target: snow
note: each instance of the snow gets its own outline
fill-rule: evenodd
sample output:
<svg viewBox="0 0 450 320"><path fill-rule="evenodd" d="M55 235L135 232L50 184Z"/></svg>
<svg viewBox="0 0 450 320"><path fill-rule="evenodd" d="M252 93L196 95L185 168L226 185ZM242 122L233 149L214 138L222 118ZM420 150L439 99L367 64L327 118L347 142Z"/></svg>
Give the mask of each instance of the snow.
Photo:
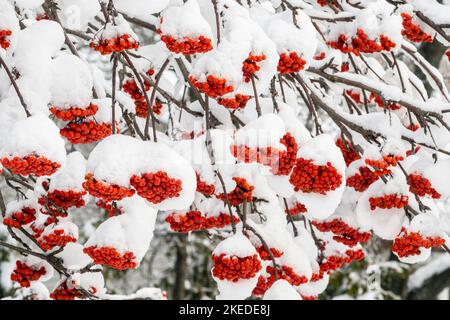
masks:
<svg viewBox="0 0 450 320"><path fill-rule="evenodd" d="M12 127L9 133L9 138L1 144L0 157L16 157L14 156L25 157L34 154L45 157L54 162L64 165L66 158L66 154L64 141L59 134L59 130L56 126L53 121L42 115L35 115L22 120L17 121Z"/></svg>
<svg viewBox="0 0 450 320"><path fill-rule="evenodd" d="M67 155L66 163L60 170L51 177L49 188L49 192L56 190L66 191L70 191L70 190L79 192L83 191L82 184L83 184L86 170L86 160L80 152L76 151Z"/></svg>
<svg viewBox="0 0 450 320"><path fill-rule="evenodd" d="M93 79L90 71L86 63L76 56L68 54L61 54L52 60L51 67L52 79L50 89L52 97L51 104L62 110L72 107L84 108L88 106L92 96Z"/></svg>
<svg viewBox="0 0 450 320"><path fill-rule="evenodd" d="M447 270L450 266L450 256L447 254L442 254L425 265L416 270L413 274L409 277L407 285L409 290L411 291L415 289L419 288L423 286L427 280L438 274Z"/></svg>
<svg viewBox="0 0 450 320"><path fill-rule="evenodd" d="M268 289L264 295L263 300L302 300L300 295L299 294L290 283L285 280L281 279L273 283L271 287Z"/></svg>
<svg viewBox="0 0 450 320"><path fill-rule="evenodd" d="M243 235L242 232L237 232L237 233L220 242L214 250L212 254L216 256L221 256L219 255L224 254L227 256L236 256L240 258L243 258L257 254L256 250L248 238Z"/></svg>
<svg viewBox="0 0 450 320"><path fill-rule="evenodd" d="M153 232L156 219L156 211L146 204L144 200L137 196L120 201L118 205L125 212L121 215L112 217L102 223L90 237L84 246L86 248L91 246L104 247L111 247L116 249L119 253L124 254L127 252L132 252L136 258L134 261L139 265L144 256L148 250L153 236Z"/></svg>
<svg viewBox="0 0 450 320"><path fill-rule="evenodd" d="M127 14L133 17L140 18L147 18L151 15L160 12L166 8L170 2L170 0L147 1L143 0L115 0L114 2L115 8L119 11Z"/></svg>
<svg viewBox="0 0 450 320"><path fill-rule="evenodd" d="M212 40L212 31L210 26L206 20L202 17L199 5L196 0L188 0L181 6L172 6L163 11L161 18L162 22L160 26L162 35L169 35L178 40L182 40L185 38L196 39L200 36L203 36Z"/></svg>
<svg viewBox="0 0 450 320"><path fill-rule="evenodd" d="M72 29L79 30L85 30L89 22L91 22L94 18L100 11L100 5L98 1L86 0L58 0L58 5L60 9L59 15L62 23L65 27Z"/></svg>

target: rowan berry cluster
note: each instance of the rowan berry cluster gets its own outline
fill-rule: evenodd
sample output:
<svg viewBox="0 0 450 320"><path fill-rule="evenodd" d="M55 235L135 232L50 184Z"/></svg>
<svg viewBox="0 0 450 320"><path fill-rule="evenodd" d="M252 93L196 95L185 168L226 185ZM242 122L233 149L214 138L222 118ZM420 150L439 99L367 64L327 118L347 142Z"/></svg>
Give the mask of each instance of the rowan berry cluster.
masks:
<svg viewBox="0 0 450 320"><path fill-rule="evenodd" d="M324 232L330 232L334 234L333 239L334 240L343 244L350 247L353 247L359 243L365 243L370 240L371 236L371 232L360 232L346 223L341 219L333 219L333 220L321 222L317 221L313 221L312 223L319 231Z"/></svg>
<svg viewBox="0 0 450 320"><path fill-rule="evenodd" d="M214 195L215 191L215 187L214 184L209 184L201 180L200 174L196 173L197 185L196 191L203 194L207 196L211 196Z"/></svg>
<svg viewBox="0 0 450 320"><path fill-rule="evenodd" d="M116 205L113 205L113 204L100 199L96 203L97 206L103 209L108 213L108 217L112 217L114 216L123 214L122 210Z"/></svg>
<svg viewBox="0 0 450 320"><path fill-rule="evenodd" d="M244 109L248 102L251 98L251 96L239 94L237 94L232 98L218 98L217 101L219 104L229 109L234 110L240 109Z"/></svg>
<svg viewBox="0 0 450 320"><path fill-rule="evenodd" d="M63 229L55 229L50 233L41 237L37 240L39 244L40 247L45 251L51 250L56 247L63 247L67 245L68 243L77 241L78 240L70 235L67 235Z"/></svg>
<svg viewBox="0 0 450 320"><path fill-rule="evenodd" d="M374 168L383 170L388 168L389 166L393 166L395 167L399 161L403 161L404 157L400 155L384 155L382 158L377 160L373 159L366 159L365 162L368 165L374 167Z"/></svg>
<svg viewBox="0 0 450 320"><path fill-rule="evenodd" d="M139 48L139 42L134 39L128 34L124 34L116 38L110 39L100 39L96 42L92 41L90 44L90 48L94 49L94 50L99 52L103 55L108 55L115 52L121 52L127 50L135 49Z"/></svg>
<svg viewBox="0 0 450 320"><path fill-rule="evenodd" d="M355 103L360 104L362 103L361 97L360 93L356 92L350 89L349 89L345 91L346 95L348 95Z"/></svg>
<svg viewBox="0 0 450 320"><path fill-rule="evenodd" d="M293 185L296 192L300 190L303 192L308 193L314 192L315 193L325 194L338 188L342 183L342 176L330 162L325 165L315 165L312 160L308 160L303 158L298 158L290 177L289 181Z"/></svg>
<svg viewBox="0 0 450 320"><path fill-rule="evenodd" d="M295 286L299 286L300 285L308 282L308 278L307 278L303 275L299 275L292 269L294 268L284 265L282 265L281 270L277 269L276 270L278 278L278 279L282 279L288 281L291 285ZM273 266L269 265L266 268L266 270L269 275L270 276L267 278L267 282L269 289L271 286L275 281L275 272Z"/></svg>
<svg viewBox="0 0 450 320"><path fill-rule="evenodd" d="M86 191L76 191L70 190L66 191L62 190L54 190L47 193L48 200L43 197L39 198L38 202L43 206L46 205L50 207L56 206L64 210L73 207L79 208L85 206L85 201L83 198L84 195L86 195Z"/></svg>
<svg viewBox="0 0 450 320"><path fill-rule="evenodd" d="M21 211L14 212L3 219L3 224L9 227L15 228L19 228L32 222L36 220L36 209L29 207L24 207L19 210Z"/></svg>
<svg viewBox="0 0 450 320"><path fill-rule="evenodd" d="M337 139L336 144L339 148L341 151L345 161L346 165L347 166L348 166L353 162L360 159L361 158L358 152L352 148L352 144L350 142L346 141L344 142L343 138L338 138L340 139Z"/></svg>
<svg viewBox="0 0 450 320"><path fill-rule="evenodd" d="M87 108L72 107L68 109L64 110L58 108L58 107L54 106L50 108L51 113L55 115L55 117L64 121L71 121L76 119L79 118L95 115L98 110L98 106L94 104L90 103Z"/></svg>
<svg viewBox="0 0 450 320"><path fill-rule="evenodd" d="M270 254L264 246L260 246L256 248L256 249L261 259L267 261L271 260ZM283 254L284 253L276 248L271 247L270 250L271 253L274 258L278 258L282 256Z"/></svg>
<svg viewBox="0 0 450 320"><path fill-rule="evenodd" d="M237 177L232 178L236 183L235 189L227 194L230 205L234 206L238 206L245 201L250 202L253 200L253 191L255 187L249 184L245 178ZM226 198L224 194L220 194L215 197L223 201L226 201Z"/></svg>
<svg viewBox="0 0 450 320"><path fill-rule="evenodd" d="M227 80L222 78L217 77L213 75L208 75L206 78L206 82L200 82L192 76L188 77L190 81L197 89L206 94L210 97L215 98L222 96L228 93L233 92L234 88L232 85L227 84Z"/></svg>
<svg viewBox="0 0 450 320"><path fill-rule="evenodd" d="M80 122L77 121L71 122L66 126L60 130L60 134L67 139L73 144L88 144L96 142L101 140L111 135L112 133L112 124L100 123L94 120L89 120ZM117 130L117 124L116 127Z"/></svg>
<svg viewBox="0 0 450 320"><path fill-rule="evenodd" d="M346 181L346 185L353 188L359 192L363 192L368 189L371 184L378 180L380 176L390 173L391 171L386 169L382 170L371 170L368 166L359 167L358 172L352 176L348 177Z"/></svg>
<svg viewBox="0 0 450 320"><path fill-rule="evenodd" d="M176 39L170 35L162 35L161 40L165 43L168 50L175 53L188 55L207 52L213 49L211 39L203 36L200 36L195 39L187 38L180 39Z"/></svg>
<svg viewBox="0 0 450 320"><path fill-rule="evenodd" d="M400 257L407 257L421 254L420 248L424 248L428 249L434 247L439 247L445 244L445 239L438 237L426 237L417 232L409 232L404 228L403 228L400 236L395 239L392 246L392 252L396 253Z"/></svg>
<svg viewBox="0 0 450 320"><path fill-rule="evenodd" d="M375 40L369 39L363 29L357 29L357 33L350 41L345 34L341 34L336 41L329 41L328 44L333 48L341 51L344 53L352 53L358 56L362 53L372 53L384 51L389 51L397 45L384 35L380 35L378 43L376 39Z"/></svg>
<svg viewBox="0 0 450 320"><path fill-rule="evenodd" d="M418 24L413 23L413 18L410 14L406 13L402 13L401 16L403 20L402 24L403 26L402 35L406 37L410 41L418 43L423 42L433 42L433 38L428 34L424 32Z"/></svg>
<svg viewBox="0 0 450 320"><path fill-rule="evenodd" d="M306 61L300 57L298 55L296 52L292 52L288 53L281 53L278 65L278 69L277 69L280 74L284 74L295 73L300 71L303 70L306 64Z"/></svg>
<svg viewBox="0 0 450 320"><path fill-rule="evenodd" d="M20 157L16 156L12 158L4 157L1 161L2 165L9 170L14 174L25 176L29 176L31 174L37 177L44 176L48 176L54 174L61 166L60 164L52 161L42 156L32 154L24 157Z"/></svg>
<svg viewBox="0 0 450 320"><path fill-rule="evenodd" d="M214 228L223 228L231 223L231 219L229 214L225 213L221 213L216 216L212 216L208 217L201 212L196 210L186 212L185 214L177 213L169 214L166 218L166 222L169 223L172 230L177 232L188 233L188 232L202 230ZM233 215L233 223L239 223L239 218Z"/></svg>
<svg viewBox="0 0 450 320"><path fill-rule="evenodd" d="M229 281L236 282L242 279L250 279L255 277L256 275L262 268L261 262L257 254L251 256L245 257L229 256L225 254L220 254L219 256L213 255L212 258L214 265L212 271L213 276L221 280L225 280Z"/></svg>
<svg viewBox="0 0 450 320"><path fill-rule="evenodd" d="M369 202L371 210L375 210L377 208L383 209L402 208L408 205L408 196L406 195L394 194L388 194L390 195L386 195L378 197L371 197L369 198Z"/></svg>
<svg viewBox="0 0 450 320"><path fill-rule="evenodd" d="M134 190L119 186L120 185L106 183L106 182L96 180L91 172L85 176L85 181L83 184L83 188L91 195L97 198L103 199L107 202L116 201L121 200L126 197L131 197L135 192Z"/></svg>
<svg viewBox="0 0 450 320"><path fill-rule="evenodd" d="M135 175L130 179L130 183L137 191L138 195L155 204L160 203L167 199L173 198L179 196L182 189L182 181L179 179L172 178L168 176L166 172L159 171L152 173L145 173L141 175Z"/></svg>
<svg viewBox="0 0 450 320"><path fill-rule="evenodd" d="M115 248L105 246L101 247L93 246L83 248L83 252L90 256L94 260L95 264L107 265L107 266L118 270L135 269L137 266L135 253L129 251L122 254Z"/></svg>
<svg viewBox="0 0 450 320"><path fill-rule="evenodd" d="M374 93L371 93L370 98L371 102L373 99L377 105L382 108L393 111L401 109L401 107L400 105L396 103L391 101L387 102L387 106L385 103L382 98L378 95Z"/></svg>
<svg viewBox="0 0 450 320"><path fill-rule="evenodd" d="M135 101L135 105L136 115L139 117L143 118L147 118L149 110L148 105L145 99L143 97L142 99L136 100ZM154 114L159 115L161 114L163 106L162 101L157 98L155 99L155 103L152 107L152 110Z"/></svg>
<svg viewBox="0 0 450 320"><path fill-rule="evenodd" d="M76 298L80 298L83 296L81 292L78 289L74 288L69 288L67 284L67 280L62 283L51 293L50 294L50 298L54 300L73 300Z"/></svg>
<svg viewBox="0 0 450 320"><path fill-rule="evenodd" d="M433 199L437 199L441 198L441 194L438 193L432 186L430 181L426 178L418 174L410 174L408 178L408 182L410 186L410 191L416 194L421 197L423 197L427 195L431 196Z"/></svg>
<svg viewBox="0 0 450 320"><path fill-rule="evenodd" d="M243 62L242 70L245 82L248 83L252 80L250 79L262 68L257 64L260 62L266 60L267 56L263 54L259 55L254 55L250 54L247 59Z"/></svg>
<svg viewBox="0 0 450 320"><path fill-rule="evenodd" d="M36 281L46 274L46 270L44 266L37 269L29 266L25 263L24 263L17 259L15 268L11 274L10 279L15 282L18 282L20 286L26 288L30 287L32 281Z"/></svg>
<svg viewBox="0 0 450 320"><path fill-rule="evenodd" d="M6 50L7 49L8 49L10 45L10 41L7 39L12 35L12 31L7 29L2 29L4 30L0 30L0 47Z"/></svg>
<svg viewBox="0 0 450 320"><path fill-rule="evenodd" d="M296 202L294 206L291 208L289 208L289 212L291 216L296 216L300 214L308 212L304 204L300 203L301 202Z"/></svg>

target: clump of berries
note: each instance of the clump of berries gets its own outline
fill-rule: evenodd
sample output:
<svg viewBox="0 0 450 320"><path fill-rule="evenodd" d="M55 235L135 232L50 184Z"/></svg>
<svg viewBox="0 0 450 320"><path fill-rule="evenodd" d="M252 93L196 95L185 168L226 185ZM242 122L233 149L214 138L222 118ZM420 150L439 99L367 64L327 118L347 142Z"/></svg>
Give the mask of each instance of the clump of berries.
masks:
<svg viewBox="0 0 450 320"><path fill-rule="evenodd" d="M87 254L94 260L95 264L107 265L107 266L118 270L135 269L137 266L135 253L128 251L122 254L115 248L103 246L105 247L89 246L91 247L84 248L83 252Z"/></svg>
<svg viewBox="0 0 450 320"><path fill-rule="evenodd" d="M96 51L100 52L103 55L108 55L115 52L121 52L127 50L135 49L139 48L139 42L134 39L128 34L123 34L123 35L110 39L98 39L96 42L92 41L89 46Z"/></svg>
<svg viewBox="0 0 450 320"><path fill-rule="evenodd" d="M12 31L7 29L2 29L4 30L0 30L0 47L6 50L7 49L10 47L10 42L8 38L9 37L12 35Z"/></svg>
<svg viewBox="0 0 450 320"><path fill-rule="evenodd" d="M197 80L194 76L190 76L189 79L193 86L202 92L213 98L217 98L226 94L233 92L234 88L232 85L227 84L227 80L213 75L208 75L205 82L201 82Z"/></svg>
<svg viewBox="0 0 450 320"><path fill-rule="evenodd" d="M112 133L112 125L105 123L99 123L93 120L80 121L82 122L76 121L71 122L60 130L60 134L68 140L73 144L88 144L97 142L111 135ZM116 127L117 130L117 124Z"/></svg>
<svg viewBox="0 0 450 320"><path fill-rule="evenodd" d="M421 197L423 197L427 195L431 196L433 199L437 199L441 198L441 194L438 193L432 186L430 181L426 178L418 174L410 174L408 178L408 182L410 186L410 191L416 194Z"/></svg>
<svg viewBox="0 0 450 320"><path fill-rule="evenodd" d="M342 183L342 176L333 165L329 162L325 165L315 165L312 160L302 158L298 158L296 163L289 179L290 183L294 186L294 190L297 191L301 190L302 192L309 193L313 192L316 193L325 194L330 191L336 190Z"/></svg>
<svg viewBox="0 0 450 320"><path fill-rule="evenodd" d="M333 239L338 242L342 243L347 246L353 247L359 243L365 243L370 240L371 236L371 232L360 232L346 223L341 219L332 219L334 220L320 222L318 221L313 221L312 223L319 231L324 232L330 232L334 234Z"/></svg>
<svg viewBox="0 0 450 320"><path fill-rule="evenodd" d="M167 199L174 198L179 196L182 189L182 181L179 179L172 178L168 176L166 172L159 171L152 173L145 173L141 175L135 175L130 179L130 183L137 191L138 195L155 204L160 203Z"/></svg>
<svg viewBox="0 0 450 320"><path fill-rule="evenodd" d="M36 209L29 207L24 207L17 211L12 213L7 216L3 219L3 224L9 227L15 228L19 228L32 222L36 220Z"/></svg>
<svg viewBox="0 0 450 320"><path fill-rule="evenodd" d="M257 254L251 256L243 257L231 256L224 254L220 254L219 256L215 255L211 256L214 263L212 271L213 276L221 280L236 282L242 279L249 279L254 278L257 274L262 268L261 262Z"/></svg>
<svg viewBox="0 0 450 320"><path fill-rule="evenodd" d="M406 195L394 194L388 194L390 195L386 195L378 197L370 197L369 200L370 208L371 210L375 210L377 208L383 209L402 208L408 205L408 196Z"/></svg>
<svg viewBox="0 0 450 320"><path fill-rule="evenodd" d="M176 39L170 35L162 35L161 40L165 43L168 50L175 53L188 55L207 52L213 49L212 43L210 39L204 36L200 36L194 39L188 38L186 37L182 39Z"/></svg>
<svg viewBox="0 0 450 320"><path fill-rule="evenodd" d="M249 184L245 178L237 177L232 178L236 182L236 186L234 190L227 194L228 200L231 206L238 206L245 201L250 202L253 200L253 191L255 187ZM225 194L220 194L216 197L222 201L226 201Z"/></svg>
<svg viewBox="0 0 450 320"><path fill-rule="evenodd" d="M256 55L250 54L247 59L243 62L242 70L245 82L248 83L252 80L250 79L262 68L257 64L260 62L266 60L267 56L263 54L259 55Z"/></svg>
<svg viewBox="0 0 450 320"><path fill-rule="evenodd" d="M61 166L60 164L52 161L43 156L36 155L32 154L24 157L20 157L16 156L12 158L5 157L1 159L2 166L9 170L14 174L25 176L33 175L37 177L43 176L47 176L51 175L57 171Z"/></svg>
<svg viewBox="0 0 450 320"><path fill-rule="evenodd" d="M355 36L351 40L347 38L347 36L343 34L339 35L338 39L335 41L329 41L328 44L333 48L341 51L344 53L352 53L358 56L362 53L374 53L384 51L389 51L397 45L386 36L381 34L377 40L369 39L364 30L358 28Z"/></svg>
<svg viewBox="0 0 450 320"><path fill-rule="evenodd" d="M402 35L406 37L410 41L418 43L423 42L433 42L433 38L428 34L424 32L418 24L413 23L413 18L410 14L406 13L402 13L401 16L403 20L402 24L403 26Z"/></svg>
<svg viewBox="0 0 450 320"><path fill-rule="evenodd" d="M306 61L300 57L298 55L296 52L291 52L289 53L282 53L279 60L278 67L277 69L280 74L284 74L295 73L300 71L303 70L306 64Z"/></svg>
<svg viewBox="0 0 450 320"><path fill-rule="evenodd" d="M58 107L54 106L50 108L51 113L55 115L55 117L64 121L71 121L81 117L94 116L98 110L98 106L94 104L90 103L86 108L72 107L68 109L59 109Z"/></svg>
<svg viewBox="0 0 450 320"><path fill-rule="evenodd" d="M406 257L418 255L421 253L420 250L422 247L428 249L434 247L439 247L445 244L445 239L438 237L428 237L424 236L417 232L409 232L404 228L402 228L401 235L394 240L392 247L392 252L396 253L400 257Z"/></svg>
<svg viewBox="0 0 450 320"><path fill-rule="evenodd" d="M218 98L217 101L219 104L231 110L244 109L248 102L251 98L251 96L239 94L237 94L232 98Z"/></svg>
<svg viewBox="0 0 450 320"><path fill-rule="evenodd" d="M15 268L12 273L10 277L11 280L18 283L22 287L28 288L31 284L31 282L36 281L46 274L46 270L44 266L37 268L32 267L17 259Z"/></svg>
<svg viewBox="0 0 450 320"><path fill-rule="evenodd" d="M115 184L111 184L101 181L96 180L92 173L88 173L85 178L85 182L83 184L83 188L91 195L97 198L103 199L107 202L122 200L123 198L130 197L134 195L135 191L131 189L120 186Z"/></svg>

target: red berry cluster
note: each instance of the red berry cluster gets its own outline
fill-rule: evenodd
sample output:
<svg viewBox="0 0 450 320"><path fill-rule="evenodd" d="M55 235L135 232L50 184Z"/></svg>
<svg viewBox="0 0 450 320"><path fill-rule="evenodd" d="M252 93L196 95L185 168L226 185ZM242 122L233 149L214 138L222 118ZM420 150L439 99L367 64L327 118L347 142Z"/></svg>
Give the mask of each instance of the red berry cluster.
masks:
<svg viewBox="0 0 450 320"><path fill-rule="evenodd" d="M137 267L137 263L135 261L136 258L134 253L129 251L122 254L118 252L116 248L103 246L104 247L90 246L91 247L84 248L83 252L87 254L94 260L95 264L107 265L112 268L119 270L134 269Z"/></svg>
<svg viewBox="0 0 450 320"><path fill-rule="evenodd" d="M189 77L190 82L199 90L204 93L213 98L216 98L224 95L228 93L233 92L234 88L232 85L228 85L227 80L212 75L208 75L206 82L200 82L192 76Z"/></svg>
<svg viewBox="0 0 450 320"><path fill-rule="evenodd" d="M365 243L370 240L371 236L371 232L360 232L356 229L350 226L341 219L332 219L334 220L324 222L314 221L312 223L319 231L324 232L331 232L334 234L333 239L338 242L342 243L347 246L353 247L359 243Z"/></svg>
<svg viewBox="0 0 450 320"><path fill-rule="evenodd" d="M296 216L300 214L308 212L307 211L307 209L304 204L300 203L301 202L296 202L294 206L288 210L291 216Z"/></svg>
<svg viewBox="0 0 450 320"><path fill-rule="evenodd" d="M0 47L6 50L7 49L8 49L10 45L10 42L7 38L12 35L12 31L7 29L2 29L4 30L0 30Z"/></svg>
<svg viewBox="0 0 450 320"><path fill-rule="evenodd" d="M179 196L182 189L182 182L180 179L170 178L167 173L162 171L151 173L145 173L139 176L135 174L130 180L131 185L135 188L138 194L150 202L157 204L162 202L167 199L177 197Z"/></svg>
<svg viewBox="0 0 450 320"><path fill-rule="evenodd" d="M232 178L236 182L236 186L234 190L227 194L230 205L234 206L238 206L245 201L252 202L253 198L253 191L255 187L249 184L245 178L237 177ZM224 194L220 194L216 196L219 200L225 201L226 199Z"/></svg>
<svg viewBox="0 0 450 320"><path fill-rule="evenodd" d="M9 170L14 174L18 174L23 176L27 176L31 174L38 177L43 176L47 176L51 175L57 171L61 166L60 164L52 161L42 156L34 155L29 155L24 157L19 157L17 156L11 159L6 157L1 160L2 165Z"/></svg>
<svg viewBox="0 0 450 320"><path fill-rule="evenodd" d="M353 53L358 56L362 53L371 53L380 52L384 50L389 51L397 45L384 35L380 35L379 39L379 43L375 40L369 39L365 33L363 29L357 29L357 34L350 40L343 34L339 35L338 39L335 41L329 41L328 43L332 48L337 49L345 53Z"/></svg>
<svg viewBox="0 0 450 320"><path fill-rule="evenodd" d="M201 193L207 196L212 196L215 192L215 188L214 184L207 184L206 182L202 181L200 176L197 172L196 175L197 183L197 187L196 191Z"/></svg>
<svg viewBox="0 0 450 320"><path fill-rule="evenodd" d="M401 109L401 107L400 105L396 103L391 101L387 103L387 106L384 102L379 95L375 94L376 93L371 93L370 98L370 100L374 100L377 105L382 108L393 111Z"/></svg>
<svg viewBox="0 0 450 320"><path fill-rule="evenodd" d="M277 69L280 74L284 74L295 73L300 71L303 70L306 64L306 61L300 57L298 55L296 52L292 52L288 53L281 53L278 65L278 69Z"/></svg>
<svg viewBox="0 0 450 320"><path fill-rule="evenodd" d="M320 52L319 54L313 57L313 59L318 61L323 60L326 58L326 53L324 52Z"/></svg>
<svg viewBox="0 0 450 320"><path fill-rule="evenodd" d="M269 254L267 250L264 246L259 246L261 247L257 247L256 249L261 259L267 261L271 260L270 254ZM283 254L284 253L276 248L271 247L270 250L274 258L278 258L282 256Z"/></svg>
<svg viewBox="0 0 450 320"><path fill-rule="evenodd" d="M281 270L277 269L276 271L278 276L278 279L282 279L288 281L291 285L295 286L299 286L300 285L308 282L308 280L305 276L301 275L298 275L291 267L283 265L281 268ZM275 280L275 274L273 266L270 265L266 267L266 271L270 274L267 280L268 282L268 287L272 287L271 286Z"/></svg>
<svg viewBox="0 0 450 320"><path fill-rule="evenodd" d="M248 102L251 98L251 96L239 94L237 94L232 98L218 98L217 101L219 104L229 109L233 110L240 109L244 109Z"/></svg>
<svg viewBox="0 0 450 320"><path fill-rule="evenodd" d="M419 25L413 23L411 14L406 13L402 13L401 16L403 20L402 24L403 26L402 35L406 37L410 41L419 43L422 42L433 42L433 38L428 34L422 31Z"/></svg>
<svg viewBox="0 0 450 320"><path fill-rule="evenodd" d="M336 144L339 148L341 151L345 161L346 165L348 166L353 162L361 158L357 151L352 148L352 144L350 142L346 141L344 142L343 138L338 138L340 139L337 139Z"/></svg>
<svg viewBox="0 0 450 320"><path fill-rule="evenodd" d="M3 219L3 224L9 227L18 228L22 226L26 225L36 220L36 210L33 208L28 207L24 207L19 211L15 212L8 216Z"/></svg>
<svg viewBox="0 0 450 320"><path fill-rule="evenodd" d="M143 118L147 118L149 110L148 109L148 105L144 97L141 99L135 100L135 104L136 108L135 108L137 116ZM160 115L163 107L162 101L157 98L155 100L155 105L152 106L152 110L154 114L159 115Z"/></svg>
<svg viewBox="0 0 450 320"><path fill-rule="evenodd" d="M130 95L131 98L135 100L140 100L144 98L141 88L138 85L134 79L128 79L123 85L123 91ZM144 79L144 84L146 92L147 91L149 91L151 86L149 82L145 80ZM149 69L152 70L154 74L153 69Z"/></svg>
<svg viewBox="0 0 450 320"><path fill-rule="evenodd" d="M123 214L122 210L117 206L114 206L112 203L106 202L102 200L98 200L96 203L96 205L100 208L102 208L108 213L108 217L112 217L114 216Z"/></svg>
<svg viewBox="0 0 450 320"><path fill-rule="evenodd" d="M398 155L386 155L381 159L377 160L371 159L366 159L365 162L368 165L378 169L386 169L390 166L396 166L399 161L403 161L405 157Z"/></svg>
<svg viewBox="0 0 450 320"><path fill-rule="evenodd" d="M80 298L83 296L80 291L74 288L69 288L67 285L67 281L65 281L59 285L50 295L50 298L56 300L73 300L76 298Z"/></svg>
<svg viewBox="0 0 450 320"><path fill-rule="evenodd" d="M198 211L190 211L185 214L181 214L177 213L171 214L166 217L166 221L170 224L171 229L177 232L187 233L193 231L215 228L222 228L230 224L231 220L229 214L225 213L221 213L217 216L207 217L202 212ZM233 216L234 223L239 223L239 217Z"/></svg>
<svg viewBox="0 0 450 320"><path fill-rule="evenodd" d="M313 275L311 281L317 281L323 278L324 274L341 268L344 264L348 264L354 261L358 261L362 260L365 256L364 252L360 249L355 251L351 250L347 250L343 256L330 256L325 259L320 265L320 270L318 274Z"/></svg>
<svg viewBox="0 0 450 320"><path fill-rule="evenodd" d="M360 93L354 91L350 89L349 89L344 92L352 99L352 100L358 104L361 104L362 102Z"/></svg>
<svg viewBox="0 0 450 320"><path fill-rule="evenodd" d="M39 204L44 206L47 202L48 207L56 206L65 210L71 207L79 208L85 206L85 201L82 197L87 193L84 191L80 192L71 190L66 191L60 190L55 190L46 194L49 201L46 201L46 199L42 197L38 200Z"/></svg>
<svg viewBox="0 0 450 320"><path fill-rule="evenodd" d="M39 239L38 238L38 242L41 248L45 251L51 250L56 247L63 247L67 245L68 243L77 241L77 239L69 235L66 235L62 229L54 229L51 234L45 235Z"/></svg>
<svg viewBox="0 0 450 320"><path fill-rule="evenodd" d="M41 236L44 231L45 227L46 227L49 225L57 222L56 217L52 216L49 216L43 224L41 224L37 225L36 222L31 225L31 229L33 232L33 237L37 239L38 238Z"/></svg>
<svg viewBox="0 0 450 320"><path fill-rule="evenodd" d="M445 244L445 239L438 237L423 237L420 233L414 232L408 232L404 227L402 230L402 235L396 238L393 243L392 248L392 252L396 253L400 257L406 257L410 256L419 255L421 247L428 249L434 247L439 247Z"/></svg>
<svg viewBox="0 0 450 320"><path fill-rule="evenodd" d="M343 72L348 72L350 70L349 63L347 62L343 62L341 65L340 71Z"/></svg>
<svg viewBox="0 0 450 320"><path fill-rule="evenodd" d="M251 256L245 257L229 256L225 254L220 254L219 256L213 255L212 258L214 265L212 271L213 276L221 280L225 280L229 281L236 282L242 279L250 279L255 277L258 272L262 269L261 261L259 259L257 254Z"/></svg>
<svg viewBox="0 0 450 320"><path fill-rule="evenodd" d="M135 191L134 190L119 186L114 184L112 185L108 183L100 181L97 181L94 177L92 173L90 173L85 176L85 182L83 183L83 187L89 194L93 196L104 200L107 202L120 200L126 197L130 197L134 195Z"/></svg>
<svg viewBox="0 0 450 320"><path fill-rule="evenodd" d="M242 71L244 76L244 80L247 84L248 83L250 82L253 75L260 70L260 65L259 67L258 62L264 61L267 57L263 54L259 55L254 55L250 54L247 59L243 62Z"/></svg>
<svg viewBox="0 0 450 320"><path fill-rule="evenodd" d="M87 108L72 107L66 110L62 110L54 106L50 108L51 113L55 115L58 119L60 119L64 121L71 121L81 117L85 117L95 115L98 110L98 106L94 104L91 103Z"/></svg>
<svg viewBox="0 0 450 320"><path fill-rule="evenodd" d="M170 35L162 35L161 40L165 43L168 50L175 53L180 54L191 55L189 54L203 53L207 52L213 49L212 42L211 44L211 39L203 36L199 36L199 37L195 39L185 38L180 41L176 39Z"/></svg>
<svg viewBox="0 0 450 320"><path fill-rule="evenodd" d="M29 266L25 263L22 263L20 260L16 261L16 266L12 273L10 277L11 280L19 283L21 287L25 287L26 288L30 287L31 282L39 280L42 276L46 274L46 270L43 266L38 269Z"/></svg>
<svg viewBox="0 0 450 320"><path fill-rule="evenodd" d="M60 130L60 134L67 139L73 144L88 144L96 142L101 140L111 135L112 133L112 124L100 123L91 119L90 121L76 122L71 122L66 126ZM117 130L117 124L116 127Z"/></svg>
<svg viewBox="0 0 450 320"><path fill-rule="evenodd" d="M111 39L100 39L97 43L93 42L90 43L90 48L91 48L99 52L103 55L108 55L114 52L120 52L125 50L136 49L139 47L139 42L135 41L129 34L125 34L118 37Z"/></svg>
<svg viewBox="0 0 450 320"><path fill-rule="evenodd" d="M286 151L281 151L272 147L258 148L260 147L250 148L244 145L237 146L232 144L231 151L234 156L245 163L257 162L271 167L274 174L279 175L289 175L295 163L298 149L298 145L294 137L289 132L280 139L280 143L286 147Z"/></svg>
<svg viewBox="0 0 450 320"><path fill-rule="evenodd" d="M441 194L438 193L432 186L430 181L426 178L418 174L411 174L408 178L408 182L410 186L410 191L416 194L421 197L423 197L426 195L430 195L433 199L437 199L441 198Z"/></svg>
<svg viewBox="0 0 450 320"><path fill-rule="evenodd" d="M358 169L359 172L350 177L347 178L346 185L353 188L359 192L363 192L368 189L371 184L378 180L380 176L390 173L392 171L386 169L382 170L376 170L372 171L369 167L363 166Z"/></svg>
<svg viewBox="0 0 450 320"><path fill-rule="evenodd" d="M408 195L390 194L389 195L385 195L380 197L370 197L369 200L371 210L375 210L377 208L386 209L399 208L399 209L404 207L408 205Z"/></svg>
<svg viewBox="0 0 450 320"><path fill-rule="evenodd" d="M329 161L326 165L315 165L312 160L308 160L303 158L299 158L296 163L289 179L290 183L294 186L294 190L297 191L301 190L302 192L309 193L313 192L316 193L325 194L329 191L332 191L338 188L342 183L342 175L335 169Z"/></svg>
<svg viewBox="0 0 450 320"><path fill-rule="evenodd" d="M409 130L414 132L421 128L422 127L418 124L410 123L406 128Z"/></svg>

